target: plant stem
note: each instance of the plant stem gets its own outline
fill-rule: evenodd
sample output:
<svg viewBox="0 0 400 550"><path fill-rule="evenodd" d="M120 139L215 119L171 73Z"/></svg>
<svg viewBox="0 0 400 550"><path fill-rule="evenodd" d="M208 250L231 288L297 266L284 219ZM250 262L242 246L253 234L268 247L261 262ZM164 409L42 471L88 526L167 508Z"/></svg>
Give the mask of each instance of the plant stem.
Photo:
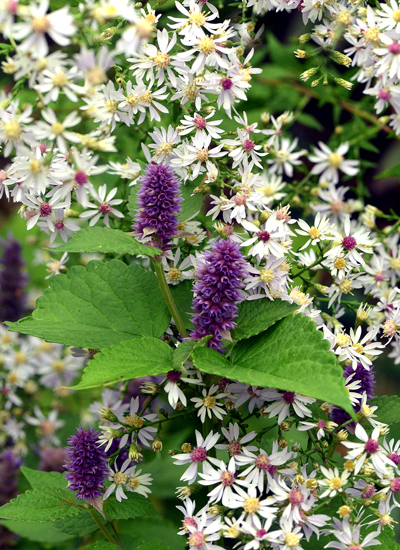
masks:
<svg viewBox="0 0 400 550"><path fill-rule="evenodd" d="M112 521L111 520L110 525L114 533L119 545L120 546L122 550L125 550L124 546L121 541L117 531Z"/></svg>
<svg viewBox="0 0 400 550"><path fill-rule="evenodd" d="M187 337L188 334L184 326L181 318L179 314L175 303L172 297L165 275L161 260L160 258L153 258L152 260L161 290L166 303L173 319L179 332L182 337Z"/></svg>
<svg viewBox="0 0 400 550"><path fill-rule="evenodd" d="M118 546L117 544L104 525L97 516L92 508L88 510L90 514L97 524L109 542L114 545Z"/></svg>

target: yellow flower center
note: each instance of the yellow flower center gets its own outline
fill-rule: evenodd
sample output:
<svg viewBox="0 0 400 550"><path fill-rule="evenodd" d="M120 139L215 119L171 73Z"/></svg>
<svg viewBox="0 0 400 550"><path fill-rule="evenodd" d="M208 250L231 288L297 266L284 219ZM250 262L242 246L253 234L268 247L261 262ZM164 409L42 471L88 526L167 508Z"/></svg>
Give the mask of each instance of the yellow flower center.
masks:
<svg viewBox="0 0 400 550"><path fill-rule="evenodd" d="M206 20L205 14L197 12L192 12L190 15L189 19L190 23L191 23L199 27L205 24Z"/></svg>
<svg viewBox="0 0 400 550"><path fill-rule="evenodd" d="M160 155L163 154L169 155L172 151L173 149L173 145L171 143L167 142L163 142L160 147L158 151L159 156Z"/></svg>
<svg viewBox="0 0 400 550"><path fill-rule="evenodd" d="M141 97L140 95L140 100L148 104L152 104L151 103L153 99L153 96L151 92L150 91L146 91Z"/></svg>
<svg viewBox="0 0 400 550"><path fill-rule="evenodd" d="M344 269L346 265L346 261L342 258L338 257L340 258L336 258L336 259L334 262L334 266L335 268L340 270Z"/></svg>
<svg viewBox="0 0 400 550"><path fill-rule="evenodd" d="M20 351L19 351L15 354L14 359L15 363L19 364L24 363L26 362L27 358L26 354L24 352Z"/></svg>
<svg viewBox="0 0 400 550"><path fill-rule="evenodd" d="M342 293L345 294L351 293L352 288L353 288L351 280L344 279L339 285L339 288Z"/></svg>
<svg viewBox="0 0 400 550"><path fill-rule="evenodd" d="M267 185L262 189L262 191L264 194L264 195L269 197L274 195L275 191L271 186Z"/></svg>
<svg viewBox="0 0 400 550"><path fill-rule="evenodd" d="M37 174L40 172L41 168L41 164L39 160L35 159L34 159L30 161L29 165L29 169L32 174Z"/></svg>
<svg viewBox="0 0 400 550"><path fill-rule="evenodd" d="M52 81L55 87L62 88L68 83L68 79L66 75L65 75L63 71L60 71L52 77Z"/></svg>
<svg viewBox="0 0 400 550"><path fill-rule="evenodd" d="M314 240L318 239L321 235L321 233L319 229L313 226L312 226L308 232L311 239Z"/></svg>
<svg viewBox="0 0 400 550"><path fill-rule="evenodd" d="M349 344L351 340L349 336L348 335L344 333L340 333L337 337L337 345L341 347Z"/></svg>
<svg viewBox="0 0 400 550"><path fill-rule="evenodd" d="M61 360L55 360L52 365L52 369L57 372L63 372L65 368L65 363Z"/></svg>
<svg viewBox="0 0 400 550"><path fill-rule="evenodd" d="M396 10L398 11L394 11L392 15L393 20L397 23L400 22L400 10Z"/></svg>
<svg viewBox="0 0 400 550"><path fill-rule="evenodd" d="M208 160L209 153L207 149L201 149L197 154L197 159L203 162Z"/></svg>
<svg viewBox="0 0 400 550"><path fill-rule="evenodd" d="M361 354L363 351L363 346L359 343L358 343L351 347L358 353Z"/></svg>
<svg viewBox="0 0 400 550"><path fill-rule="evenodd" d="M342 155L341 155L336 152L333 152L328 158L328 163L331 168L339 168L344 159Z"/></svg>
<svg viewBox="0 0 400 550"><path fill-rule="evenodd" d="M400 257L398 258L392 258L389 263L391 269L395 270L396 271L400 270Z"/></svg>
<svg viewBox="0 0 400 550"><path fill-rule="evenodd" d="M351 22L350 21L351 16L349 12L345 10L341 11L339 11L336 16L336 22L340 25L347 25Z"/></svg>
<svg viewBox="0 0 400 550"><path fill-rule="evenodd" d="M10 372L7 377L7 379L10 384L14 384L18 382L18 375L14 372Z"/></svg>
<svg viewBox="0 0 400 550"><path fill-rule="evenodd" d="M339 508L338 512L340 516L341 517L345 517L349 516L351 512L351 508L349 506L345 505L344 505Z"/></svg>
<svg viewBox="0 0 400 550"><path fill-rule="evenodd" d="M211 408L215 407L216 403L216 399L212 396L206 396L203 400L203 405L207 408Z"/></svg>
<svg viewBox="0 0 400 550"><path fill-rule="evenodd" d="M117 103L113 100L108 100L105 102L105 106L106 108L110 113L115 114L117 111Z"/></svg>
<svg viewBox="0 0 400 550"><path fill-rule="evenodd" d="M155 64L157 69L160 69L168 66L170 62L170 57L167 53L157 52L156 56L154 56L153 61Z"/></svg>
<svg viewBox="0 0 400 550"><path fill-rule="evenodd" d="M52 128L53 133L56 135L60 135L63 133L64 129L63 123L57 122L53 124L51 128Z"/></svg>
<svg viewBox="0 0 400 550"><path fill-rule="evenodd" d="M8 140L14 140L18 139L22 131L22 127L19 123L19 122L14 119L10 120L4 124L4 131L5 135Z"/></svg>
<svg viewBox="0 0 400 550"><path fill-rule="evenodd" d="M130 414L124 417L124 423L129 425L129 426L137 428L141 428L142 427L144 422L143 422L142 418L137 415L138 414L130 415Z"/></svg>
<svg viewBox="0 0 400 550"><path fill-rule="evenodd" d="M306 481L306 487L310 490L316 489L318 487L318 483L316 479L312 478L311 478Z"/></svg>
<svg viewBox="0 0 400 550"><path fill-rule="evenodd" d="M114 484L119 486L124 484L126 483L128 479L127 475L121 472L116 472L113 477L113 482Z"/></svg>
<svg viewBox="0 0 400 550"><path fill-rule="evenodd" d="M129 106L135 106L139 101L139 97L133 94L131 94L127 96L126 101Z"/></svg>
<svg viewBox="0 0 400 550"><path fill-rule="evenodd" d="M168 275L171 281L175 281L177 282L180 280L181 276L181 271L177 268L174 267L169 270Z"/></svg>
<svg viewBox="0 0 400 550"><path fill-rule="evenodd" d="M378 42L380 34L377 28L369 28L365 33L364 35L366 42ZM400 9L398 13L400 14Z"/></svg>
<svg viewBox="0 0 400 550"><path fill-rule="evenodd" d="M140 480L136 477L133 477L129 478L128 484L130 488L135 489L140 485Z"/></svg>
<svg viewBox="0 0 400 550"><path fill-rule="evenodd" d="M237 538L240 536L241 532L236 526L231 526L226 532L226 536L230 538Z"/></svg>
<svg viewBox="0 0 400 550"><path fill-rule="evenodd" d="M244 512L252 514L256 512L260 509L259 501L259 498L254 497L250 497L246 499L245 500L243 506Z"/></svg>
<svg viewBox="0 0 400 550"><path fill-rule="evenodd" d="M272 270L265 268L263 268L260 273L260 280L263 282L268 283L266 284L271 283L274 278L274 274Z"/></svg>
<svg viewBox="0 0 400 550"><path fill-rule="evenodd" d="M37 16L32 19L32 27L35 32L39 33L43 33L47 31L50 25L50 22L48 18L44 16Z"/></svg>
<svg viewBox="0 0 400 550"><path fill-rule="evenodd" d="M107 79L106 75L104 71L101 67L96 66L92 68L86 73L87 80L94 86L100 85L101 84L107 80Z"/></svg>
<svg viewBox="0 0 400 550"><path fill-rule="evenodd" d="M333 479L329 480L328 484L330 488L334 488L332 489L339 490L342 486L342 482L341 478L335 477Z"/></svg>
<svg viewBox="0 0 400 550"><path fill-rule="evenodd" d="M198 243L198 240L196 235L191 235L186 237L186 242L187 242L192 245L194 245Z"/></svg>
<svg viewBox="0 0 400 550"><path fill-rule="evenodd" d="M184 96L191 100L195 99L198 95L199 91L196 85L194 84L190 84L192 85L187 86L184 91Z"/></svg>
<svg viewBox="0 0 400 550"><path fill-rule="evenodd" d="M290 548L293 548L299 545L300 540L298 536L294 533L288 533L285 538L285 545Z"/></svg>
<svg viewBox="0 0 400 550"><path fill-rule="evenodd" d="M211 54L216 48L214 41L212 38L206 36L199 41L198 46L199 49L201 53L203 53L207 55Z"/></svg>

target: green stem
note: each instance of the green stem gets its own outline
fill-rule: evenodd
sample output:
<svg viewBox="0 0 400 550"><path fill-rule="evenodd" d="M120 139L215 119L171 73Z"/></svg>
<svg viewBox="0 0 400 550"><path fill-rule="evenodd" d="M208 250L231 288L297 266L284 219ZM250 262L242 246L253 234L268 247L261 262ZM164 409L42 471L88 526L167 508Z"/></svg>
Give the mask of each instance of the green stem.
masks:
<svg viewBox="0 0 400 550"><path fill-rule="evenodd" d="M104 525L97 516L94 511L92 507L91 509L88 510L90 514L97 524L100 529L111 544L118 546L117 544Z"/></svg>
<svg viewBox="0 0 400 550"><path fill-rule="evenodd" d="M122 550L125 550L124 546L121 541L117 531L112 521L111 520L110 525L114 533L119 545L120 546Z"/></svg>
<svg viewBox="0 0 400 550"><path fill-rule="evenodd" d="M179 332L182 337L187 337L188 335L171 294L165 275L161 260L160 258L153 258L152 260L159 283L163 296L173 319Z"/></svg>

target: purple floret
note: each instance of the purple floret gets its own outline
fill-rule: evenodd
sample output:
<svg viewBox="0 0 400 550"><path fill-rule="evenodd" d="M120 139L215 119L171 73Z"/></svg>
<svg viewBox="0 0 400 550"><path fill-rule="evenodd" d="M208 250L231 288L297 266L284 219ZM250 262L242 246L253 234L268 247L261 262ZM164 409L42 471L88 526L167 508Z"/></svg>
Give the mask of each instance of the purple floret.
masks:
<svg viewBox="0 0 400 550"><path fill-rule="evenodd" d="M89 500L102 495L102 491L104 483L104 479L108 472L107 458L103 448L99 446L99 434L92 428L85 430L79 427L77 432L67 440L69 445L65 450L68 460L65 467L68 471L65 475L69 482L69 488L77 493L77 498Z"/></svg>
<svg viewBox="0 0 400 550"><path fill-rule="evenodd" d="M152 236L151 244L163 250L168 250L172 237L177 233L178 220L177 216L181 209L180 205L182 198L179 194L179 182L171 168L163 164L150 163L146 168L145 175L140 181L141 185L137 200L139 208L137 215L136 221L133 227L138 237L141 238L148 236Z"/></svg>
<svg viewBox="0 0 400 550"><path fill-rule="evenodd" d="M237 316L238 303L243 299L240 289L244 286L242 280L248 273L246 263L238 245L228 239L219 241L213 244L211 250L204 253L203 258L204 263L197 270L197 281L192 289L195 295L192 308L196 312L192 319L195 328L190 335L190 340L199 340L206 335L213 335L208 345L213 349L220 350L224 332L232 330L237 324L232 320Z"/></svg>

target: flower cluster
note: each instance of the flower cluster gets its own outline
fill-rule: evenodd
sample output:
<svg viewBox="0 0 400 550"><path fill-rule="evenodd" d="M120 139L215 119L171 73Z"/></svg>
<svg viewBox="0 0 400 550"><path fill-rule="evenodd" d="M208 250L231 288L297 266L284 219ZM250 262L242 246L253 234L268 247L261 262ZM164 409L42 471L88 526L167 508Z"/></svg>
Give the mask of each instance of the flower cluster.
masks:
<svg viewBox="0 0 400 550"><path fill-rule="evenodd" d="M68 471L66 477L69 483L68 486L75 492L78 499L92 501L97 497L102 496L102 490L105 477L108 471L105 452L99 445L98 434L93 428L86 430L78 427L78 431L68 439L68 446L65 451L68 458L67 462L65 466Z"/></svg>
<svg viewBox="0 0 400 550"><path fill-rule="evenodd" d="M193 322L195 329L191 334L191 339L198 340L208 335L213 335L208 344L210 348L219 349L221 345L221 340L237 325L233 320L237 314L237 305L242 298L240 288L244 286L241 280L247 275L247 267L240 249L237 244L228 239L216 242L209 251L204 254L200 261L200 266L197 271L197 280L193 288L194 295L193 308L196 313L193 317Z"/></svg>

